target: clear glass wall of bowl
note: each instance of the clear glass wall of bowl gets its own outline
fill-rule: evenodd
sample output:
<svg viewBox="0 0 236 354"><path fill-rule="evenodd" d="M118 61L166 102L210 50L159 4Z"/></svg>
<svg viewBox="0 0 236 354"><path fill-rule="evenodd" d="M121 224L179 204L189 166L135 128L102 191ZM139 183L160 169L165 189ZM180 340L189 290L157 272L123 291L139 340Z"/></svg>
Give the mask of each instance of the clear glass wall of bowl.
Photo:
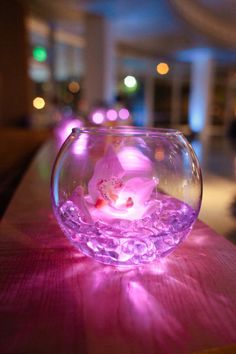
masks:
<svg viewBox="0 0 236 354"><path fill-rule="evenodd" d="M189 234L198 215L201 203L202 193L202 182L200 168L196 157L190 145L180 132L174 130L119 127L121 128L87 128L75 129L63 145L59 153L54 166L52 177L52 198L55 215L64 233L77 249L101 262L114 265L120 265L145 264L165 256L174 250Z"/></svg>

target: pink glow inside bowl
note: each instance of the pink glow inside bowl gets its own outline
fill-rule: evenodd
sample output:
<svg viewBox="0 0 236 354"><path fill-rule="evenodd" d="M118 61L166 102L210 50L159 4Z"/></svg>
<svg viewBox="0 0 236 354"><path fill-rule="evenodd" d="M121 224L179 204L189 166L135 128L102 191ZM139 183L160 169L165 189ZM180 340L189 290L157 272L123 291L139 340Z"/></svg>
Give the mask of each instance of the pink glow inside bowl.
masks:
<svg viewBox="0 0 236 354"><path fill-rule="evenodd" d="M63 145L55 162L53 170L51 187L53 208L58 222L64 233L77 249L87 255L106 264L126 266L144 264L157 260L167 255L177 248L189 234L200 210L202 194L202 181L200 168L196 157L190 145L180 131L164 129L148 129L129 127L118 128L84 128L74 129L70 136ZM81 153L75 154L75 148Z"/></svg>

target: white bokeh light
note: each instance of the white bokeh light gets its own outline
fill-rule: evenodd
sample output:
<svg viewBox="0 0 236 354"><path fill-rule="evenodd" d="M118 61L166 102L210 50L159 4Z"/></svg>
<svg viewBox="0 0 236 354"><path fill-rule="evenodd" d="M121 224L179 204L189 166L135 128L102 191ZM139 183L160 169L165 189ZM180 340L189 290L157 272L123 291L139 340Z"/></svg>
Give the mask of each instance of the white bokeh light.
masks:
<svg viewBox="0 0 236 354"><path fill-rule="evenodd" d="M129 88L133 88L136 87L137 83L137 81L135 77L130 75L129 75L124 78L124 82L125 86Z"/></svg>

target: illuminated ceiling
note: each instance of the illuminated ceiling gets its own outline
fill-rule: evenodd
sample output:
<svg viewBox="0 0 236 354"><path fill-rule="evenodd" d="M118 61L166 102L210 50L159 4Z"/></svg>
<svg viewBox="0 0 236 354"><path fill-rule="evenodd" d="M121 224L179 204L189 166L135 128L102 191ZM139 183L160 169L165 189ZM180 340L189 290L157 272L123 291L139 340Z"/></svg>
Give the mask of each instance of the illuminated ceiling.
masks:
<svg viewBox="0 0 236 354"><path fill-rule="evenodd" d="M62 28L66 28L80 35L84 33L84 22L86 13L91 13L105 16L111 20L113 24L115 37L120 51L133 53L137 55L153 57L162 55L177 58L183 57L183 53L187 53L186 57L191 58L191 51L200 48L207 48L212 52L214 56L224 60L236 61L236 23L235 25L236 11L235 0L142 0L30 0L26 1L30 7L33 14L42 18L55 22Z"/></svg>

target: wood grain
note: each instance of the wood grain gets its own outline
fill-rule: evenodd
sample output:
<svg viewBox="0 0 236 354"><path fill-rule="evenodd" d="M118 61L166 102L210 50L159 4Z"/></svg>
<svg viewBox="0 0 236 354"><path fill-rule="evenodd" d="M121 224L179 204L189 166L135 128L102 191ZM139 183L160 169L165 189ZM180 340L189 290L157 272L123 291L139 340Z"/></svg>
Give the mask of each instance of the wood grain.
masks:
<svg viewBox="0 0 236 354"><path fill-rule="evenodd" d="M0 353L25 354L70 354L77 353L100 354L154 354L161 353L166 354L191 353L218 348L229 347L234 348L236 341L236 247L202 223L198 221L189 237L179 249L161 262L142 267L129 268L124 270L100 264L84 256L73 248L58 228L51 209L49 190L49 179L52 162L55 154L55 146L49 143L39 153L21 183L5 215L1 225L0 248Z"/></svg>

